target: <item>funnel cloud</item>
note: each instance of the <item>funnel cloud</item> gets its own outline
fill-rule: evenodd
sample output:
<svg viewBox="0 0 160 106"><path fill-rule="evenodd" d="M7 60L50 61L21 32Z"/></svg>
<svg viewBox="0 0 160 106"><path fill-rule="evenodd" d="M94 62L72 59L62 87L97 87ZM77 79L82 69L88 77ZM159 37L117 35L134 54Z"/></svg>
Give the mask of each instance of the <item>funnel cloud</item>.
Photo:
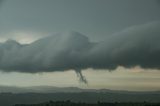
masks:
<svg viewBox="0 0 160 106"><path fill-rule="evenodd" d="M75 70L81 81L87 83L87 81L83 75L82 76L81 70L89 68L98 69L102 69L113 70L119 66L122 66L127 68L131 68L137 66L144 68L155 69L160 69L160 22L152 22L154 23L143 24L145 25L134 26L124 30L111 36L107 36L103 41L99 42L91 42L88 37L80 33L76 32L61 33L46 37L40 39L32 43L28 44L21 44L13 40L9 40L3 43L0 43L0 70L7 72L19 72L32 73L45 72L60 71L64 71L72 69Z"/></svg>

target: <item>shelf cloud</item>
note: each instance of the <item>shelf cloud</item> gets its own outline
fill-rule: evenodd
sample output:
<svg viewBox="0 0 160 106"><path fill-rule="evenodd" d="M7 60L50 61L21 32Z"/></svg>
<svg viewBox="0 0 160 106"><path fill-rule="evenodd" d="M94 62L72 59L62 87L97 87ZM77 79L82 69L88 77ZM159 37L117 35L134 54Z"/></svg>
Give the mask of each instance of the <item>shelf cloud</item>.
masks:
<svg viewBox="0 0 160 106"><path fill-rule="evenodd" d="M29 44L21 44L13 40L9 40L3 43L0 43L0 69L5 72L10 72L14 71L19 72L34 73L41 72L64 71L72 69L76 71L77 75L80 77L83 82L87 82L83 76L81 72L82 69L90 68L97 69L104 69L113 70L119 66L122 66L127 68L131 68L137 66L144 68L155 69L160 69L160 22L154 22L147 24L136 26L131 27L113 35L108 36L103 41L99 42L91 42L88 37L82 34L77 32L61 33L46 37Z"/></svg>

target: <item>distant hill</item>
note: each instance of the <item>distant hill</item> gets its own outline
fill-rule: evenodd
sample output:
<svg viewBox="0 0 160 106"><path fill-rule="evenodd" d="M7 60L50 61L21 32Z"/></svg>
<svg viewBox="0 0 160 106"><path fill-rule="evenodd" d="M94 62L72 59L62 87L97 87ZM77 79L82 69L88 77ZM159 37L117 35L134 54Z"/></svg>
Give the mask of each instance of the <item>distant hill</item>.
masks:
<svg viewBox="0 0 160 106"><path fill-rule="evenodd" d="M15 104L29 104L40 103L52 100L55 101L59 101L70 100L74 102L78 102L95 103L98 101L107 102L145 102L143 101L152 102L159 102L160 100L160 92L158 91L133 92L129 91L120 91L104 89L98 89L100 90L92 89L82 89L74 87L66 87L62 88L58 87L44 86L24 87L14 87L4 86L0 86L0 92L1 90L0 97L0 106L12 106Z"/></svg>
<svg viewBox="0 0 160 106"><path fill-rule="evenodd" d="M61 87L47 86L38 86L24 87L7 86L0 86L0 93L10 92L13 93L29 93L27 92L32 93L30 92L35 93L50 93L65 92L96 92L99 90L91 89L82 89L75 87Z"/></svg>
<svg viewBox="0 0 160 106"><path fill-rule="evenodd" d="M117 93L160 93L160 91L133 91L117 90L101 89L83 89L76 87L62 87L46 86L39 86L23 87L7 86L0 86L0 93L10 92L11 93L59 93L57 92L69 93L84 92L102 92Z"/></svg>

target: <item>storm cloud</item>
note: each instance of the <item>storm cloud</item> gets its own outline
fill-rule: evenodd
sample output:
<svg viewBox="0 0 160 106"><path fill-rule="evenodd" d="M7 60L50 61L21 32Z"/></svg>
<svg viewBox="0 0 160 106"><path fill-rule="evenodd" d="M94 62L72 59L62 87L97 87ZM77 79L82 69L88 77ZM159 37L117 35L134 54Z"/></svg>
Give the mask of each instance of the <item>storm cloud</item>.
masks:
<svg viewBox="0 0 160 106"><path fill-rule="evenodd" d="M64 71L72 69L76 71L77 75L81 77L84 82L87 82L80 71L87 68L100 69L107 69L112 70L120 66L127 67L125 68L130 68L135 66L139 66L143 68L160 69L160 22L151 23L137 26L131 27L113 35L107 37L103 41L99 42L91 42L88 37L82 34L77 32L61 33L46 37L29 44L21 44L13 40L9 40L5 42L0 44L0 70L7 72L13 72L11 71L21 72L34 73L41 72Z"/></svg>

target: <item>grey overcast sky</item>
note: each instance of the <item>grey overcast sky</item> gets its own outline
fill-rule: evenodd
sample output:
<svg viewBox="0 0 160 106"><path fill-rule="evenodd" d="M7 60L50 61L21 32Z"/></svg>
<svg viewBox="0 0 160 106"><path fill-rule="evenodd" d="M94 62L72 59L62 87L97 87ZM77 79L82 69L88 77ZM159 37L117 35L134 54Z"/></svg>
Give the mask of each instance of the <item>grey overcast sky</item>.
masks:
<svg viewBox="0 0 160 106"><path fill-rule="evenodd" d="M83 88L106 88L120 90L160 90L159 81L160 83L160 57L159 53L160 49L159 43L160 37L160 0L0 0L0 42L4 42L8 39L13 39L21 43L28 43L29 47L24 46L22 47L17 43L13 41L4 43L0 43L0 53L4 54L0 56L0 85L29 86L47 85L52 86L59 86L63 87L70 86L75 86ZM75 73L76 71L85 83L84 75L88 81L88 85L83 84L78 81ZM59 37L57 32L76 31L69 36L67 34ZM83 70L83 76L77 69L74 73L73 67L77 67L81 62L80 66ZM53 71L58 70L65 71L63 72L48 72L53 69ZM91 42L96 40L98 47L93 45L97 45ZM115 71L109 72L111 66ZM53 68L49 65L56 65L58 66ZM54 37L46 37L49 35L54 35ZM38 39L45 37L44 39L38 40ZM28 72L29 73L19 73L22 72ZM149 59L152 61L145 61ZM75 34L77 36L71 36ZM16 69L16 72L12 71ZM56 44L59 46L54 46ZM88 37L90 41L88 41ZM44 73L37 73L42 72Z"/></svg>
<svg viewBox="0 0 160 106"><path fill-rule="evenodd" d="M57 32L61 32L70 30L73 31L77 31L82 33L88 36L93 40L102 40L105 36L109 36L112 34L131 26L135 25L144 24L149 22L158 21L160 18L160 5L159 0L4 0L1 2L0 15L0 36L9 36L11 39L11 36L16 36L12 33L21 33L28 34L28 36L33 36L37 38L37 36L43 36ZM5 39L5 37L2 38Z"/></svg>

